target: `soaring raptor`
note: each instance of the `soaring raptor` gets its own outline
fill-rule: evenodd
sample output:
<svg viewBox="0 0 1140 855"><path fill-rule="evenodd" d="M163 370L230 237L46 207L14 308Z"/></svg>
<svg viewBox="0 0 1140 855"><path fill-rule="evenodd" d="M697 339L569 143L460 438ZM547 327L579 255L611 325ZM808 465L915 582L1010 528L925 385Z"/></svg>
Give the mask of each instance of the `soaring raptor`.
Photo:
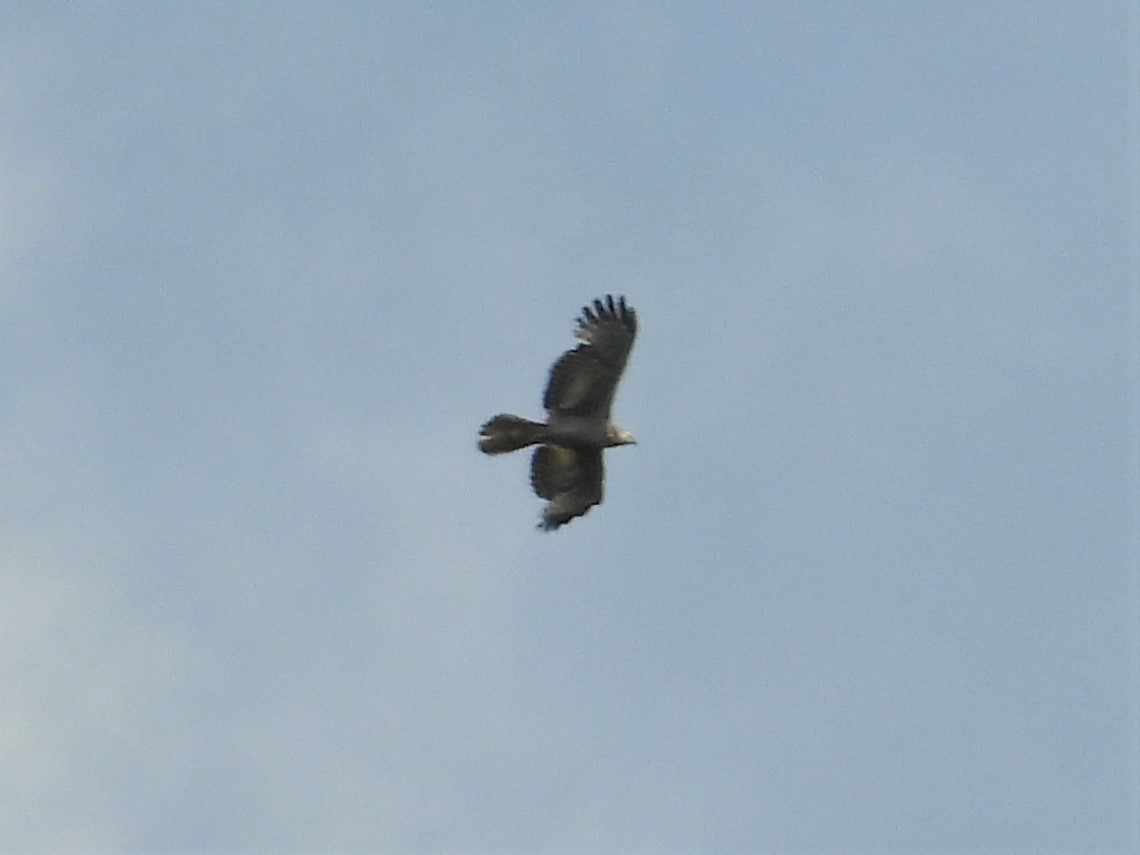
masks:
<svg viewBox="0 0 1140 855"><path fill-rule="evenodd" d="M481 427L479 449L492 456L538 444L531 462L531 484L535 493L546 502L539 527L549 532L586 512L603 501L603 449L637 442L631 433L609 421L613 399L636 335L637 321L635 312L620 296L616 301L609 295L583 308L575 333L580 345L562 355L552 366L544 397L547 420L544 424L508 414L497 415Z"/></svg>

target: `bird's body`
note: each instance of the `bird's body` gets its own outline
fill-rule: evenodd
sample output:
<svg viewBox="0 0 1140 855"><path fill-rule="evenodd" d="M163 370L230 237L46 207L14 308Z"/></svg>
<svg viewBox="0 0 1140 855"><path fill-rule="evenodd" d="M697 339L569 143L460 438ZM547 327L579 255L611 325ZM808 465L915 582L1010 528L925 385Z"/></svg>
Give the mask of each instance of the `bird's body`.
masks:
<svg viewBox="0 0 1140 855"><path fill-rule="evenodd" d="M632 435L610 421L613 398L637 332L636 312L624 302L607 295L605 300L594 300L592 306L584 307L575 332L580 344L560 357L551 369L543 401L548 421L542 423L507 414L497 415L482 426L479 447L486 454L500 454L537 444L531 464L531 484L537 496L549 500L543 511L540 528L553 530L602 502L604 473L602 455L603 449L637 442Z"/></svg>

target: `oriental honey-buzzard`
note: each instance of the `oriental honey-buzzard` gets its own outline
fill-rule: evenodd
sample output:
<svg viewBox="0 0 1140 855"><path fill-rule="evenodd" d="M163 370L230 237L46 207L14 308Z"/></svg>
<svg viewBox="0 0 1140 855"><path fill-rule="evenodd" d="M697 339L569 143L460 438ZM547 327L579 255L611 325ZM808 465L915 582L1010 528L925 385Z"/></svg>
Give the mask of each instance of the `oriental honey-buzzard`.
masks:
<svg viewBox="0 0 1140 855"><path fill-rule="evenodd" d="M637 442L631 433L610 421L612 401L636 335L637 317L623 297L607 296L583 308L575 333L580 345L562 355L552 366L543 401L548 421L542 423L507 414L496 415L481 427L479 449L492 456L537 444L531 463L531 485L536 494L547 501L538 527L549 532L585 513L603 500L603 449Z"/></svg>

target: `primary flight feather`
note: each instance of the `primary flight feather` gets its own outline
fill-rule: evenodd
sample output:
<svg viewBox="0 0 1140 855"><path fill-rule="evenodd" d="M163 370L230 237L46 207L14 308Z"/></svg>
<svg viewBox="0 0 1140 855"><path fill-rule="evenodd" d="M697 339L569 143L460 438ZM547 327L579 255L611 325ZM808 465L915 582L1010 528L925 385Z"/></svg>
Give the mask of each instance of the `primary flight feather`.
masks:
<svg viewBox="0 0 1140 855"><path fill-rule="evenodd" d="M547 500L539 527L549 532L587 512L593 506L602 503L604 478L603 449L637 442L631 433L611 422L612 401L637 333L637 315L621 296L616 300L608 295L583 308L574 333L580 344L562 355L552 366L543 401L548 417L544 424L513 415L503 414L493 417L481 427L479 449L492 456L537 444L531 462L531 485L537 496Z"/></svg>

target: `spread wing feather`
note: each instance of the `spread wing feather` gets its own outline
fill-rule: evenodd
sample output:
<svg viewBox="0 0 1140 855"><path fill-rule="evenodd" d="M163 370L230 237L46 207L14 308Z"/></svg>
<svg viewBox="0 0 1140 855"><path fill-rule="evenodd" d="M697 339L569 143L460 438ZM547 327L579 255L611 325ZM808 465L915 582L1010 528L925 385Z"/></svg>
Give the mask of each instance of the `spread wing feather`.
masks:
<svg viewBox="0 0 1140 855"><path fill-rule="evenodd" d="M545 408L551 413L594 417L608 419L617 386L623 372L636 335L637 323L635 311L626 305L624 296L616 300L608 294L604 301L599 299L583 308L575 334L581 344L564 354L552 367L543 402Z"/></svg>
<svg viewBox="0 0 1140 855"><path fill-rule="evenodd" d="M532 456L531 481L535 493L549 502L543 509L541 527L550 531L585 513L593 506L602 503L604 470L601 449L568 448L546 445L537 448Z"/></svg>

